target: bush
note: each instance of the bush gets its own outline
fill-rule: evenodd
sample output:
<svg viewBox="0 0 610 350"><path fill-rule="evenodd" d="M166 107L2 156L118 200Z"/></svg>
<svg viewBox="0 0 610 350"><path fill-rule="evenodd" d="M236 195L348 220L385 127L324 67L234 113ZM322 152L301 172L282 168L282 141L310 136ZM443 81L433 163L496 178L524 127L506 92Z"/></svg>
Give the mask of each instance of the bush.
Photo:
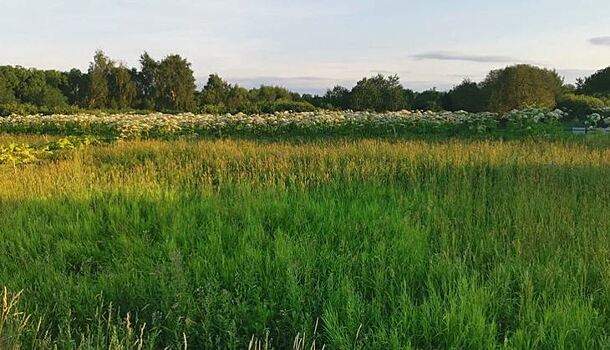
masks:
<svg viewBox="0 0 610 350"><path fill-rule="evenodd" d="M34 105L30 104L8 103L0 104L0 116L8 116L12 114L25 115L38 114L38 107Z"/></svg>
<svg viewBox="0 0 610 350"><path fill-rule="evenodd" d="M315 107L311 103L303 101L294 101L281 99L270 103L264 104L261 109L265 113L270 113L286 111L299 112L310 112L315 110Z"/></svg>
<svg viewBox="0 0 610 350"><path fill-rule="evenodd" d="M76 114L82 111L79 107L75 106L66 105L58 106L39 106L27 103L14 103L10 103L0 104L0 116L8 116L12 114L21 115L26 115L41 114L45 115L58 114Z"/></svg>
<svg viewBox="0 0 610 350"><path fill-rule="evenodd" d="M605 106L604 101L598 98L590 96L569 94L563 96L558 103L557 107L567 112L570 117L576 119L583 119L588 115L592 113L597 109L603 108Z"/></svg>
<svg viewBox="0 0 610 350"><path fill-rule="evenodd" d="M38 114L45 115L63 114L68 115L72 115L81 113L85 113L97 115L102 114L117 114L121 113L142 114L148 114L152 112L149 110L124 110L105 108L107 109L94 109L82 108L72 105L67 105L51 107L52 106L39 106L27 103L18 103L14 102L12 103L0 104L0 117L5 117L13 114L22 116L27 115L34 115Z"/></svg>
<svg viewBox="0 0 610 350"><path fill-rule="evenodd" d="M223 114L227 113L227 108L222 104L207 104L202 106L199 110L200 113L209 114Z"/></svg>

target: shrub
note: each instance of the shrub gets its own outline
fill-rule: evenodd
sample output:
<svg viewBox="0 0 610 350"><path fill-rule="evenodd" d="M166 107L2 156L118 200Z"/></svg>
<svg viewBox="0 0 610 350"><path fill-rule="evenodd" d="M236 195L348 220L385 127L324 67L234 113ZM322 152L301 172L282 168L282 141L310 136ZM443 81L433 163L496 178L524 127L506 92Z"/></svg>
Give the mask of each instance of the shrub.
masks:
<svg viewBox="0 0 610 350"><path fill-rule="evenodd" d="M595 97L582 95L567 94L562 97L558 103L558 107L568 113L571 118L578 119L582 119L596 110L604 107L604 102L600 99Z"/></svg>
<svg viewBox="0 0 610 350"><path fill-rule="evenodd" d="M7 103L4 104L0 104L0 116L8 116L12 114L25 115L38 114L39 107L31 104Z"/></svg>
<svg viewBox="0 0 610 350"><path fill-rule="evenodd" d="M262 105L262 111L266 113L270 113L286 111L299 112L310 112L315 110L315 107L311 103L302 101L294 101L282 99L270 103Z"/></svg>

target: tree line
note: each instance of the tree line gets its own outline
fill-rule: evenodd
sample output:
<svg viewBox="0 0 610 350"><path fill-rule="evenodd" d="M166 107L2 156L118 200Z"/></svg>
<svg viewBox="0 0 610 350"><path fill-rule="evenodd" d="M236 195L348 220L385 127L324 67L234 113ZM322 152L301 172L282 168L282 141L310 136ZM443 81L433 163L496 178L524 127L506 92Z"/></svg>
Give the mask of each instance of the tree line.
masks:
<svg viewBox="0 0 610 350"><path fill-rule="evenodd" d="M581 114L610 105L610 66L578 81L576 85L566 85L556 71L522 64L491 71L481 83L465 80L448 91L429 90L418 92L403 87L398 76L378 75L361 79L352 89L337 85L322 95L300 94L278 86L262 86L250 89L226 82L216 74L211 74L202 90L197 89L191 64L179 55L173 54L157 60L145 52L140 56L138 68L130 68L110 58L101 51L97 51L86 72L74 68L68 71L30 69L17 66L0 66L0 114L51 112L68 112L81 109L162 111L169 112L254 113L284 111L310 111L317 108L383 111L393 111L405 109L438 111L442 110L478 112L485 111L500 112L533 106L547 108L563 107Z"/></svg>

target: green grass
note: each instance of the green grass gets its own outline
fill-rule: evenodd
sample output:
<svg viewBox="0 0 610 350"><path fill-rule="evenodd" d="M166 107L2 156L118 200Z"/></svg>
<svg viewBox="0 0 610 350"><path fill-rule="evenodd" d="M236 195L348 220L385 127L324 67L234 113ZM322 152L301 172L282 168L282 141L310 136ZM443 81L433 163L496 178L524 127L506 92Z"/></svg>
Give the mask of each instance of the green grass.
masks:
<svg viewBox="0 0 610 350"><path fill-rule="evenodd" d="M17 305L0 317L0 347L80 349L175 348L246 349L253 337L277 349L293 348L295 338L305 336L305 347L336 349L494 349L585 349L610 347L610 186L610 140L595 138L582 141L419 141L341 140L304 143L237 141L126 142L71 152L63 158L18 168L0 166L0 284L13 293L23 290Z"/></svg>

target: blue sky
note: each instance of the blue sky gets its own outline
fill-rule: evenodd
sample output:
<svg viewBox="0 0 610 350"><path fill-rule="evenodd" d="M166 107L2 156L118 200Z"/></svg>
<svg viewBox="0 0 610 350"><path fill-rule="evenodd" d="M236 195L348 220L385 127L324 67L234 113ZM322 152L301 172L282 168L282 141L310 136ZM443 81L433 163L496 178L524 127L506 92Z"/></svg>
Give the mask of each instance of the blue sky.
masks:
<svg viewBox="0 0 610 350"><path fill-rule="evenodd" d="M362 0L207 0L203 1L119 0L1 0L0 63L45 68L67 69L71 67L86 68L96 49L103 49L109 56L135 67L139 56L145 50L158 58L171 53L180 53L191 61L196 76L202 83L210 73L218 73L229 81L250 87L264 84L278 84L304 92L320 92L336 84L351 86L361 77L379 73L400 75L403 85L418 90L433 87L445 89L467 77L479 81L491 69L517 63L529 63L556 69L570 81L610 65L610 0L531 0L527 1L439 0L416 1Z"/></svg>

